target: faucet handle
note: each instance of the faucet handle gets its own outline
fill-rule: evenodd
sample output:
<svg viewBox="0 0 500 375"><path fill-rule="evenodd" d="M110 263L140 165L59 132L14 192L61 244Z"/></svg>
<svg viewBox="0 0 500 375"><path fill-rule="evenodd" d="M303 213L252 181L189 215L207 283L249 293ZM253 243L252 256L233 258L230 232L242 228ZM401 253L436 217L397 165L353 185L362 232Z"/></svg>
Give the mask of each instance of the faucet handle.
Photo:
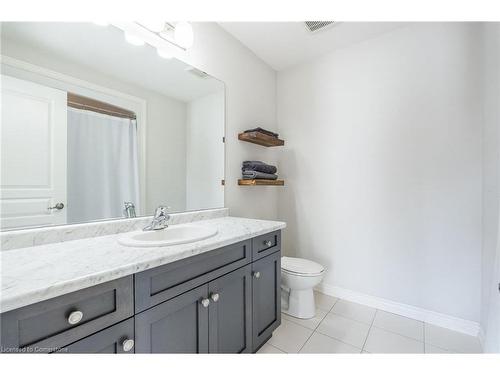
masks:
<svg viewBox="0 0 500 375"><path fill-rule="evenodd" d="M125 209L133 207L135 207L134 203L133 202L125 201L124 204Z"/></svg>
<svg viewBox="0 0 500 375"><path fill-rule="evenodd" d="M167 228L168 226L167 222L170 218L170 216L167 212L167 210L171 207L165 206L158 206L155 211L153 219L150 225L149 225L142 229L145 231L154 230L159 230Z"/></svg>
<svg viewBox="0 0 500 375"><path fill-rule="evenodd" d="M170 206L158 206L155 211L155 215L153 216L157 217L164 216L168 216L168 215L167 211L170 209Z"/></svg>

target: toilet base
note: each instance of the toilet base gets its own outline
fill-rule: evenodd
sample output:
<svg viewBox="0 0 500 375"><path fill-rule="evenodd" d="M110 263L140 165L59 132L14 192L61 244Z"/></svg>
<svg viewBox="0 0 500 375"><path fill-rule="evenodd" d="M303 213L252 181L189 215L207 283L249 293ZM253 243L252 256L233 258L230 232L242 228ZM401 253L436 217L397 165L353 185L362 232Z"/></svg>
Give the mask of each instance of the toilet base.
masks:
<svg viewBox="0 0 500 375"><path fill-rule="evenodd" d="M306 289L304 290L290 290L288 298L288 309L284 310L283 309L283 313L297 318L304 319L310 319L315 317L316 313L314 296L313 289Z"/></svg>

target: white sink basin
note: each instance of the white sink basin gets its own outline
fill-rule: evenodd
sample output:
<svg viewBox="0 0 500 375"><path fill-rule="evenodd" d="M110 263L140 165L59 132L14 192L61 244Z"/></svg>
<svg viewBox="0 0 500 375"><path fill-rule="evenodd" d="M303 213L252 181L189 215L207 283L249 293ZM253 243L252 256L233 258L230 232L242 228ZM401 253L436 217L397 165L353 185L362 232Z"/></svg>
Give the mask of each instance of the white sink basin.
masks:
<svg viewBox="0 0 500 375"><path fill-rule="evenodd" d="M165 229L154 231L137 231L128 233L118 238L118 242L123 245L133 247L155 247L168 246L180 244L190 243L203 240L215 236L218 232L216 228L210 228L193 224L184 224L180 225L171 226Z"/></svg>

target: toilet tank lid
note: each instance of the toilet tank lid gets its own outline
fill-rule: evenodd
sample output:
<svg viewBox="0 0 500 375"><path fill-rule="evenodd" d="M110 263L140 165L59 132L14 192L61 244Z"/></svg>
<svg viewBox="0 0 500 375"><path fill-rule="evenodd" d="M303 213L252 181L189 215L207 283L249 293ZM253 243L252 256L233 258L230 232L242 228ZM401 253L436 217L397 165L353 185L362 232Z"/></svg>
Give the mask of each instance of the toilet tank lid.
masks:
<svg viewBox="0 0 500 375"><path fill-rule="evenodd" d="M324 271L324 267L318 263L305 259L301 258L287 257L285 256L281 258L281 268L284 270L300 274L318 274Z"/></svg>

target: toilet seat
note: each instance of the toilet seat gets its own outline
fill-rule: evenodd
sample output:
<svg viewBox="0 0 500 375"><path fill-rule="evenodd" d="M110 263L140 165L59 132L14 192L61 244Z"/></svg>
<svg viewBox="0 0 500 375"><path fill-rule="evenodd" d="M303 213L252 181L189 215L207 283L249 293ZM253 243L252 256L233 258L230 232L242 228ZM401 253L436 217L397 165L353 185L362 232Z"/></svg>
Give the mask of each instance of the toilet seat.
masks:
<svg viewBox="0 0 500 375"><path fill-rule="evenodd" d="M281 268L283 272L293 275L301 276L306 277L311 276L309 277L321 275L325 271L324 267L317 263L306 259L301 258L287 257L285 256L281 258Z"/></svg>

